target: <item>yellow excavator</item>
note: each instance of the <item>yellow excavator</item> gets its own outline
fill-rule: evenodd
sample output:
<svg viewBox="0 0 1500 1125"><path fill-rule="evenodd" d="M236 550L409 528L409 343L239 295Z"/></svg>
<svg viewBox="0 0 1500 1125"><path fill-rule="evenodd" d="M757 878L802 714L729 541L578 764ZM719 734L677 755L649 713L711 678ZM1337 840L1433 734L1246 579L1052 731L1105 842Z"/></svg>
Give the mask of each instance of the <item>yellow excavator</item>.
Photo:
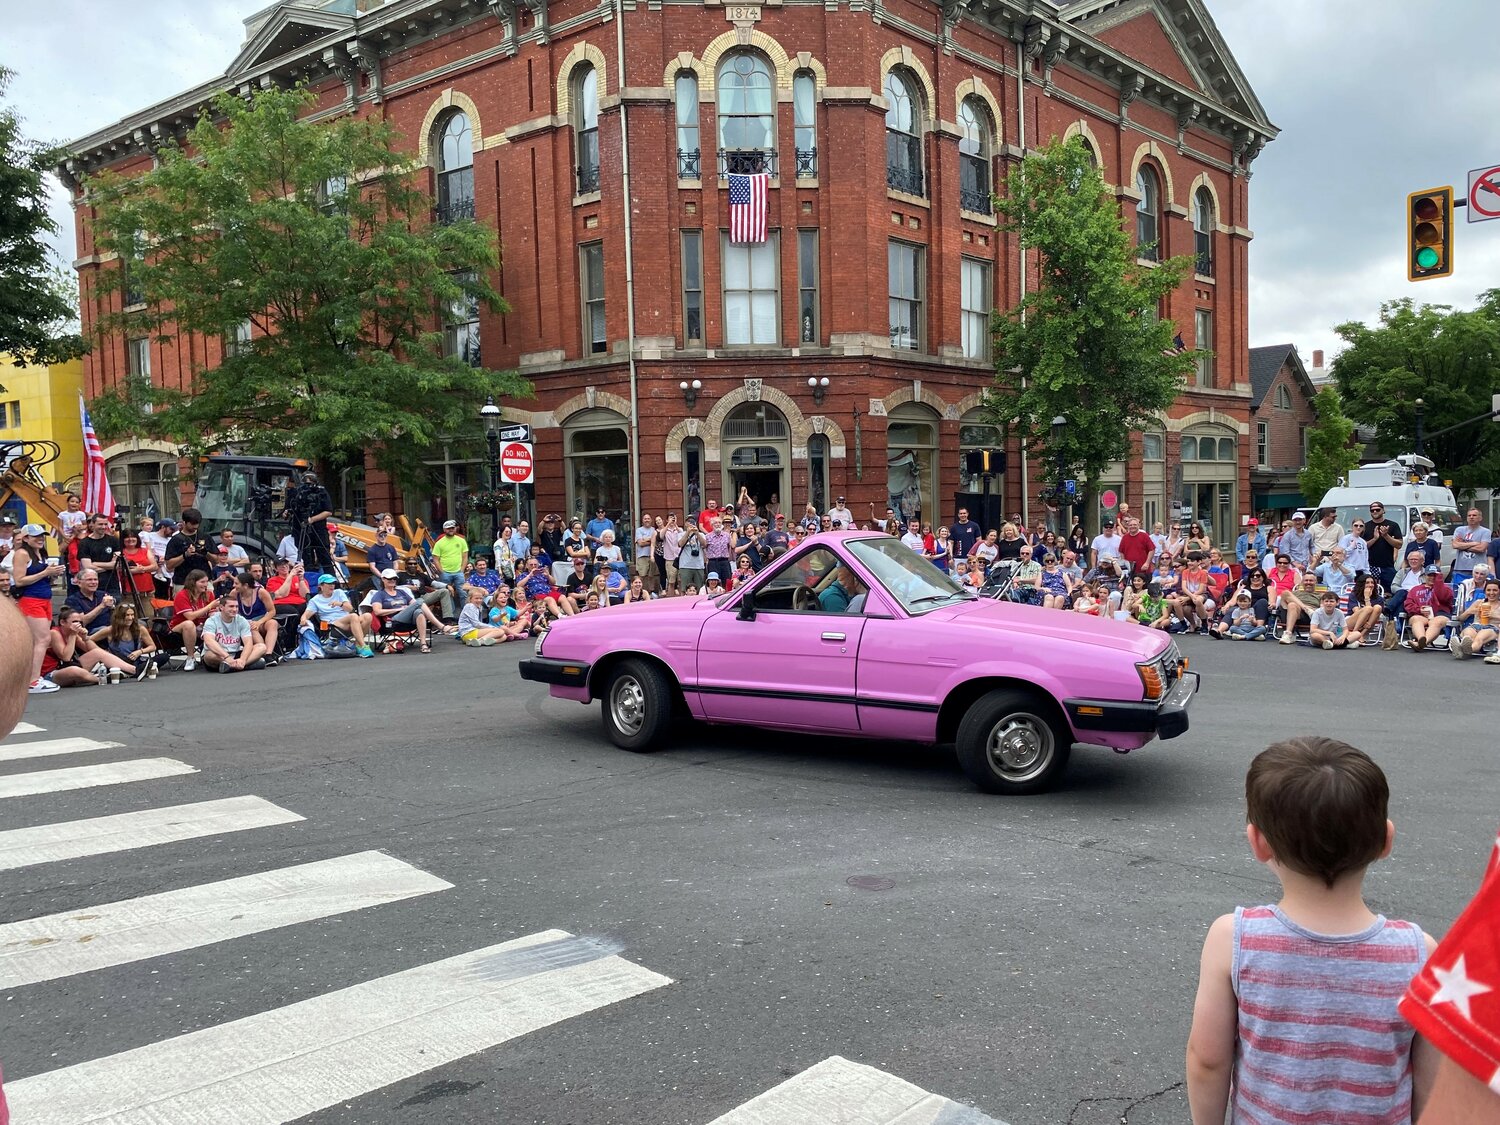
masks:
<svg viewBox="0 0 1500 1125"><path fill-rule="evenodd" d="M308 468L308 462L299 459L216 454L201 459L193 505L203 513L203 525L211 534L228 527L251 556L273 557L286 525L277 515L288 481ZM50 526L55 534L61 531L61 514L67 510L66 494L48 484L39 470L56 459L56 448L48 449L49 443L9 443L8 461L0 472L0 509L14 498L26 503L29 520ZM376 530L372 525L348 520L330 520L330 539L344 545L352 582L368 576L367 549L376 542ZM430 536L423 520L410 521L405 515L398 518L398 536L387 538L402 562L415 556L430 573Z"/></svg>

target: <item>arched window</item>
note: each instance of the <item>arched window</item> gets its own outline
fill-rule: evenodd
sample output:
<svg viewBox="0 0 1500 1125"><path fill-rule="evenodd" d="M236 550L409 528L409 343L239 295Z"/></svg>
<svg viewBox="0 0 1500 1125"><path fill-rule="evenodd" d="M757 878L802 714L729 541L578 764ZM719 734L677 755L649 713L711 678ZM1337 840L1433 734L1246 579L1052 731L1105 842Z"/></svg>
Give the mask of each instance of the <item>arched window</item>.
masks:
<svg viewBox="0 0 1500 1125"><path fill-rule="evenodd" d="M896 68L887 73L884 88L886 100L887 185L892 189L916 196L924 196L921 123L923 108L914 79L902 69Z"/></svg>
<svg viewBox="0 0 1500 1125"><path fill-rule="evenodd" d="M438 122L438 142L436 146L438 158L437 220L442 224L475 218L472 134L468 116L461 111L455 111Z"/></svg>
<svg viewBox="0 0 1500 1125"><path fill-rule="evenodd" d="M984 214L991 213L991 179L992 135L987 112L977 98L965 98L959 109L959 124L962 134L959 142L960 160L960 201L962 210Z"/></svg>
<svg viewBox="0 0 1500 1125"><path fill-rule="evenodd" d="M701 511L704 492L704 479L705 451L703 439L691 437L684 440L681 447L683 491L683 510L686 515L691 516Z"/></svg>
<svg viewBox="0 0 1500 1125"><path fill-rule="evenodd" d="M1292 397L1290 391L1286 386L1282 385L1277 387L1276 406L1279 409L1288 410L1292 409Z"/></svg>
<svg viewBox="0 0 1500 1125"><path fill-rule="evenodd" d="M1238 475L1237 438L1221 426L1196 426L1192 434L1183 435L1181 447L1182 481L1177 513L1185 523L1199 522L1211 541L1221 546L1227 545L1236 533L1234 521Z"/></svg>
<svg viewBox="0 0 1500 1125"><path fill-rule="evenodd" d="M887 425L887 503L904 522L925 517L932 523L938 512L935 468L938 443L938 415L923 404L909 403L897 407L890 413Z"/></svg>
<svg viewBox="0 0 1500 1125"><path fill-rule="evenodd" d="M680 179L691 179L696 180L701 178L701 153L699 127L699 88L696 74L690 71L680 71L675 80L675 99L678 175Z"/></svg>
<svg viewBox="0 0 1500 1125"><path fill-rule="evenodd" d="M720 65L717 76L717 112L721 175L767 173L775 175L776 138L775 93L769 64L761 55L744 51L729 54Z"/></svg>
<svg viewBox="0 0 1500 1125"><path fill-rule="evenodd" d="M586 520L599 508L603 507L613 520L629 507L629 444L626 418L611 410L597 408L579 412L565 420L563 425L569 511Z"/></svg>
<svg viewBox="0 0 1500 1125"><path fill-rule="evenodd" d="M800 70L794 76L793 87L794 121L795 130L794 141L797 179L814 178L818 175L815 113L816 109L816 84L813 72L806 70Z"/></svg>
<svg viewBox="0 0 1500 1125"><path fill-rule="evenodd" d="M1093 145L1088 138L1080 134L1079 139L1082 145L1087 159L1090 165L1096 169L1100 168L1099 156Z"/></svg>
<svg viewBox="0 0 1500 1125"><path fill-rule="evenodd" d="M1216 222L1212 195L1206 187L1200 187L1194 195L1195 270L1197 274L1206 277L1213 277L1213 235Z"/></svg>
<svg viewBox="0 0 1500 1125"><path fill-rule="evenodd" d="M572 77L572 112L576 141L577 171L577 190L580 195L598 192L600 188L600 171L598 125L599 102L598 73L592 65L585 63L576 68Z"/></svg>
<svg viewBox="0 0 1500 1125"><path fill-rule="evenodd" d="M828 486L831 458L831 450L829 438L823 434L814 433L808 437L808 501L812 503L820 513L829 509Z"/></svg>
<svg viewBox="0 0 1500 1125"><path fill-rule="evenodd" d="M1137 257L1150 261L1160 261L1159 247L1160 231L1160 185L1156 171L1143 163L1137 174L1136 187L1138 198L1136 216Z"/></svg>

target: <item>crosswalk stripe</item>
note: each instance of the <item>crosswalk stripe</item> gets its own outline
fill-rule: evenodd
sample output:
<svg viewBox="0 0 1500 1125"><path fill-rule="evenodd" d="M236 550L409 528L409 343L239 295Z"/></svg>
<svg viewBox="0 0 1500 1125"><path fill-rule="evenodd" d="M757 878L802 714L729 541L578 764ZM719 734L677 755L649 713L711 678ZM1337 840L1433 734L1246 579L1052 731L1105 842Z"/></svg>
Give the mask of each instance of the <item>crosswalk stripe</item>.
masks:
<svg viewBox="0 0 1500 1125"><path fill-rule="evenodd" d="M131 759L110 764L23 773L0 777L0 799L80 789L198 772L195 768L177 760L165 758Z"/></svg>
<svg viewBox="0 0 1500 1125"><path fill-rule="evenodd" d="M980 1111L926 1091L902 1079L872 1067L833 1055L713 1121L709 1125L1004 1125Z"/></svg>
<svg viewBox="0 0 1500 1125"><path fill-rule="evenodd" d="M672 983L670 979L619 957L603 943L552 930L438 961L283 1007L110 1056L17 1081L6 1087L15 1121L35 1125L79 1125L107 1120L112 1125L189 1125L231 1121L238 1125L280 1125L575 1016Z"/></svg>
<svg viewBox="0 0 1500 1125"><path fill-rule="evenodd" d="M92 970L133 962L451 888L452 884L378 851L369 851L187 888L0 925L0 989L38 983Z"/></svg>
<svg viewBox="0 0 1500 1125"><path fill-rule="evenodd" d="M241 796L4 831L0 831L0 871L74 858L98 855L304 820L301 816L255 796Z"/></svg>
<svg viewBox="0 0 1500 1125"><path fill-rule="evenodd" d="M44 733L45 729L24 721L16 724L12 731L12 734L21 734Z"/></svg>
<svg viewBox="0 0 1500 1125"><path fill-rule="evenodd" d="M37 741L26 743L0 744L0 761L9 761L29 758L62 755L117 748L123 744L110 741L99 741L87 738L77 737Z"/></svg>

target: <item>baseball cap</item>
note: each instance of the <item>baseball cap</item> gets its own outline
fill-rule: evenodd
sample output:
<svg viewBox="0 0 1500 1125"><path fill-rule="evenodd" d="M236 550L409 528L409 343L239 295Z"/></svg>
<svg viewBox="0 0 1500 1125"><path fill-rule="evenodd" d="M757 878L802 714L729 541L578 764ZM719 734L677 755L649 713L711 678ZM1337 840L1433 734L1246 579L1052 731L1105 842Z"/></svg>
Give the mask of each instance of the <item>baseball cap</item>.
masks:
<svg viewBox="0 0 1500 1125"><path fill-rule="evenodd" d="M1259 520L1256 518L1250 518L1248 522L1248 526L1255 527L1259 527Z"/></svg>
<svg viewBox="0 0 1500 1125"><path fill-rule="evenodd" d="M20 535L24 537L45 536L47 531L42 525L34 523L28 523L20 529Z"/></svg>
<svg viewBox="0 0 1500 1125"><path fill-rule="evenodd" d="M169 517L165 517L157 521L157 528L170 528L174 529L179 526L177 521Z"/></svg>
<svg viewBox="0 0 1500 1125"><path fill-rule="evenodd" d="M1103 521L1102 526L1106 528L1115 526L1115 521L1112 519L1107 519Z"/></svg>
<svg viewBox="0 0 1500 1125"><path fill-rule="evenodd" d="M15 516L8 514L0 515L0 526L7 525L13 526L17 524Z"/></svg>
<svg viewBox="0 0 1500 1125"><path fill-rule="evenodd" d="M316 585L320 586L324 584L335 584L336 580L334 576L330 574L325 573L319 575Z"/></svg>
<svg viewBox="0 0 1500 1125"><path fill-rule="evenodd" d="M380 577L383 579L395 579L399 578L398 572L391 568L386 568L380 572Z"/></svg>
<svg viewBox="0 0 1500 1125"><path fill-rule="evenodd" d="M457 525L456 521L451 519L445 521L443 525L443 530L452 529L456 529Z"/></svg>
<svg viewBox="0 0 1500 1125"><path fill-rule="evenodd" d="M1297 511L1292 516L1293 520L1304 520L1307 518L1305 512Z"/></svg>
<svg viewBox="0 0 1500 1125"><path fill-rule="evenodd" d="M1423 576L1432 575L1439 575L1441 571L1440 567L1436 565L1427 565L1422 572Z"/></svg>

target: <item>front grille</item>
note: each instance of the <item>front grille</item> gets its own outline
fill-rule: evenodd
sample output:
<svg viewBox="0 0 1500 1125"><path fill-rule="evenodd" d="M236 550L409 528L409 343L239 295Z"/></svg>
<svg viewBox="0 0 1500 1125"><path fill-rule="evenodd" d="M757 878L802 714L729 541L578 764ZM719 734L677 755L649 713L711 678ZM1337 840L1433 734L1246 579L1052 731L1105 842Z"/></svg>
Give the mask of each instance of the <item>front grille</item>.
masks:
<svg viewBox="0 0 1500 1125"><path fill-rule="evenodd" d="M1174 641L1161 657L1163 668L1164 684L1168 689L1180 678L1181 654Z"/></svg>

